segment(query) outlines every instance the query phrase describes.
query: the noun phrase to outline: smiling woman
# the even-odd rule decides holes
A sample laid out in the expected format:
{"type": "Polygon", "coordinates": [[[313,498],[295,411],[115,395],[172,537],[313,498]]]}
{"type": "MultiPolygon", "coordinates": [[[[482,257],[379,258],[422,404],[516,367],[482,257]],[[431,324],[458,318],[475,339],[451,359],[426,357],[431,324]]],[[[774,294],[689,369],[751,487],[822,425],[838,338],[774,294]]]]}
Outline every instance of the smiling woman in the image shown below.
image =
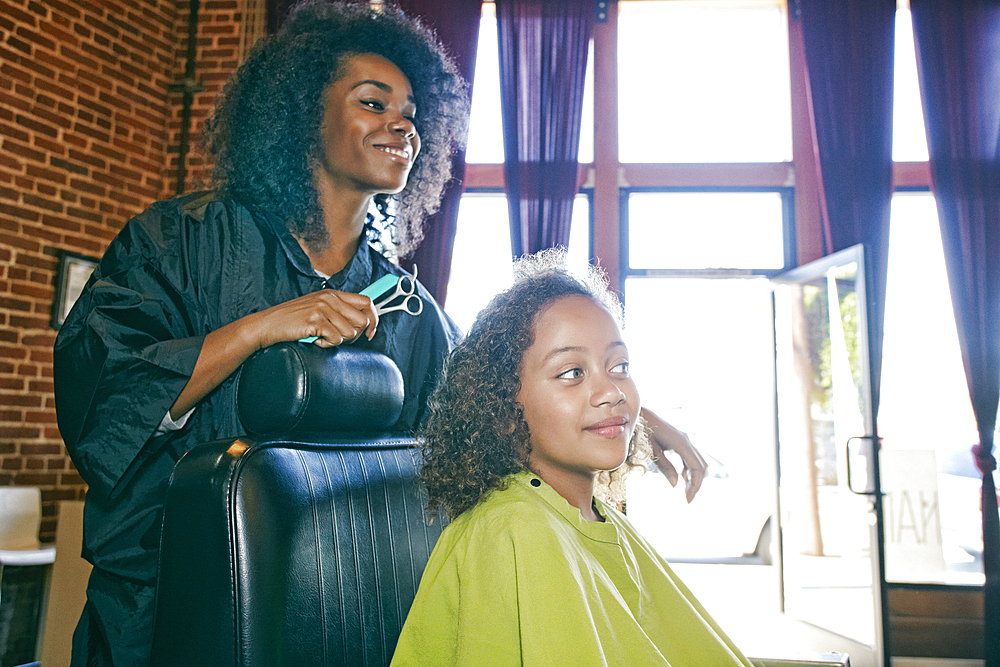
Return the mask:
{"type": "MultiPolygon", "coordinates": [[[[416,108],[409,80],[392,61],[376,54],[360,54],[345,58],[340,77],[329,86],[325,94],[323,122],[320,129],[321,143],[321,156],[313,170],[315,183],[324,212],[344,206],[345,197],[360,197],[366,205],[367,198],[378,193],[396,194],[405,187],[410,170],[420,150],[420,138],[414,123],[416,108]]],[[[317,220],[315,224],[325,226],[324,221],[317,220]]]]}
{"type": "Polygon", "coordinates": [[[275,343],[313,337],[320,348],[350,344],[391,357],[403,375],[405,401],[394,431],[411,431],[420,421],[443,357],[460,336],[457,328],[422,286],[412,281],[424,307],[418,312],[390,311],[380,318],[364,288],[385,277],[411,277],[390,261],[388,248],[404,254],[420,239],[422,219],[436,207],[449,173],[451,151],[463,142],[468,105],[466,84],[429,30],[392,7],[373,13],[366,4],[310,1],[293,10],[281,33],[261,41],[231,80],[207,127],[217,189],[157,203],[128,223],[109,248],[62,327],[53,350],[58,424],[74,462],[88,485],[84,555],[94,566],[86,606],[75,636],[73,665],[148,664],[163,495],[175,461],[196,444],[245,433],[235,409],[236,371],[256,350],[275,343]]]}

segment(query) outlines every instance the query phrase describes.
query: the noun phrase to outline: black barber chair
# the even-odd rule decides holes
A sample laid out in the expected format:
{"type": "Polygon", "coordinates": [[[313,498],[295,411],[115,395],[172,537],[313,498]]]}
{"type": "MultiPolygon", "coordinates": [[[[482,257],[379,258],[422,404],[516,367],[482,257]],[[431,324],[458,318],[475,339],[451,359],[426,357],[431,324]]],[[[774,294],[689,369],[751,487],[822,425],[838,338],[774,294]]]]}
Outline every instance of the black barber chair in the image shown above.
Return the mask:
{"type": "Polygon", "coordinates": [[[170,480],[163,519],[152,665],[172,666],[388,665],[427,560],[445,522],[442,515],[428,522],[417,477],[413,439],[385,433],[398,418],[403,400],[403,382],[397,367],[387,357],[346,347],[324,350],[310,344],[288,343],[264,349],[244,364],[237,392],[238,410],[250,437],[215,442],[196,447],[179,461],[170,480]]]}

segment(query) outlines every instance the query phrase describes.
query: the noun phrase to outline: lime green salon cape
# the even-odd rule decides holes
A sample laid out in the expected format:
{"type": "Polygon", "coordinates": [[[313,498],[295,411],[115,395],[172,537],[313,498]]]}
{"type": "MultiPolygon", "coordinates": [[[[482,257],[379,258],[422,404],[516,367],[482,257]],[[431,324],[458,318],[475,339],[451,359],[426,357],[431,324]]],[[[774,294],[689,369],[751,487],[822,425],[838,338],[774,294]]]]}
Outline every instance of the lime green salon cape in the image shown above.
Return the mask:
{"type": "Polygon", "coordinates": [[[673,667],[752,666],[668,566],[620,513],[596,500],[597,507],[606,522],[588,522],[553,489],[536,476],[526,472],[511,476],[507,489],[495,490],[445,528],[431,555],[392,660],[392,667],[461,665],[471,667],[519,665],[542,666],[669,665],[673,667]]]}

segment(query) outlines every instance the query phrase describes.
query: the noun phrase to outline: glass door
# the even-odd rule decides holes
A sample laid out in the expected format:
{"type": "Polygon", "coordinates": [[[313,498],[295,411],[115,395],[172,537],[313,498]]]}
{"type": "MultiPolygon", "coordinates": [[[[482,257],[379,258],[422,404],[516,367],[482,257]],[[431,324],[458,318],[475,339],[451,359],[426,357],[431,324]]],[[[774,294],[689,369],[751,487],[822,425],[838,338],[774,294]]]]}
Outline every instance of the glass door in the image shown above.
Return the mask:
{"type": "Polygon", "coordinates": [[[849,652],[853,663],[881,666],[888,662],[884,655],[882,597],[884,578],[879,536],[881,511],[867,338],[863,247],[855,246],[774,278],[778,440],[778,521],[781,540],[780,558],[783,608],[787,615],[807,622],[827,632],[831,649],[849,652]]]}

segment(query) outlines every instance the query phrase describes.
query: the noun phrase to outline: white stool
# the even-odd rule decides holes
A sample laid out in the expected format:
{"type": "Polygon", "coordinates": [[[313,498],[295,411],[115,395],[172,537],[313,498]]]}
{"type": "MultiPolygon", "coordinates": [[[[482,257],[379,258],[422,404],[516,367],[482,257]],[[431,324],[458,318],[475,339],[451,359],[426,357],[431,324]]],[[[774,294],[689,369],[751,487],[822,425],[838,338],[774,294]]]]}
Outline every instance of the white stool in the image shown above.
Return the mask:
{"type": "MultiPolygon", "coordinates": [[[[0,586],[3,586],[4,570],[11,567],[38,566],[51,566],[55,557],[55,547],[42,547],[38,539],[41,517],[41,491],[36,487],[0,487],[0,586]]],[[[0,598],[0,658],[8,658],[8,652],[14,653],[25,662],[37,659],[40,645],[40,616],[45,604],[49,573],[47,569],[41,587],[41,599],[31,606],[33,618],[24,618],[25,614],[17,614],[20,606],[10,608],[14,601],[0,598]],[[25,634],[31,635],[31,628],[34,633],[33,644],[26,646],[25,634]],[[11,629],[16,626],[20,630],[11,637],[11,629]]],[[[26,589],[21,583],[13,590],[29,591],[28,595],[35,595],[30,591],[37,591],[39,587],[36,577],[26,589]]]]}

